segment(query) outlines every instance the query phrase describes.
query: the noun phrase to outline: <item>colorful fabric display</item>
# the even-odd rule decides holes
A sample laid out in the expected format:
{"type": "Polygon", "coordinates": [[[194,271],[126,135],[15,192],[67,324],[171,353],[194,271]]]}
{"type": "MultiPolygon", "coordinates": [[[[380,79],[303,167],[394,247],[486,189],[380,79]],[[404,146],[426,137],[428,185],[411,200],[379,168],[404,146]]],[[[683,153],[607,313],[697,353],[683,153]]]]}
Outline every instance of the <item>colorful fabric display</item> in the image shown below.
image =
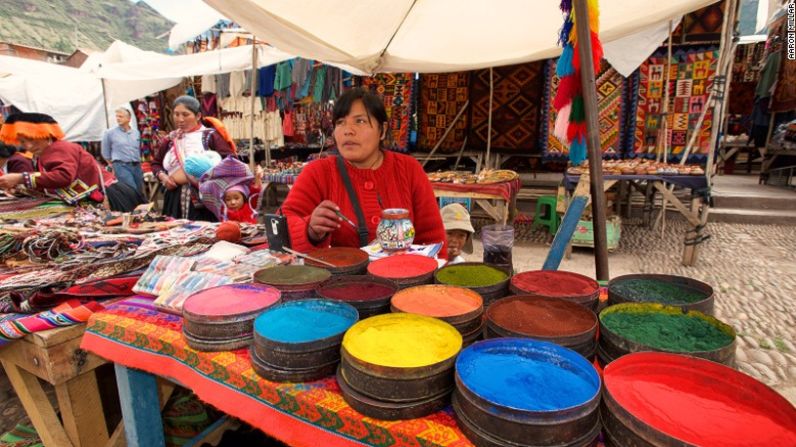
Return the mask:
{"type": "Polygon", "coordinates": [[[76,300],[69,300],[49,310],[34,315],[24,314],[6,314],[0,317],[0,347],[12,341],[32,333],[60,327],[64,327],[86,322],[93,313],[104,309],[103,306],[93,301],[83,304],[76,300]]]}

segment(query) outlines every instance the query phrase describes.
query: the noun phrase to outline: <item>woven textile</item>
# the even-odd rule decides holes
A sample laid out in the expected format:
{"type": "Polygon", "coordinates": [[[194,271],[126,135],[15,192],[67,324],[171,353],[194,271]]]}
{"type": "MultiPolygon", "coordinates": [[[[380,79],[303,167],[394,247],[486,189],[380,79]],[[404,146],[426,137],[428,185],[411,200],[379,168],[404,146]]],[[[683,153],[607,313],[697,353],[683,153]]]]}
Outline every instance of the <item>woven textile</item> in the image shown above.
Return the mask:
{"type": "Polygon", "coordinates": [[[0,210],[0,221],[7,220],[15,220],[38,219],[45,218],[72,211],[74,207],[69,206],[58,200],[47,199],[42,202],[38,199],[25,199],[17,204],[8,203],[4,203],[0,210]]]}
{"type": "Polygon", "coordinates": [[[406,152],[408,148],[411,117],[413,113],[412,106],[412,98],[415,82],[414,73],[383,73],[375,76],[362,79],[362,85],[382,97],[385,105],[388,117],[388,136],[384,147],[401,152],[406,152]]]}
{"type": "Polygon", "coordinates": [[[181,384],[193,390],[200,399],[290,445],[310,447],[321,446],[430,446],[468,447],[472,445],[457,428],[450,408],[419,419],[387,422],[364,417],[346,404],[334,377],[307,383],[274,383],[258,377],[252,368],[247,349],[223,352],[199,352],[188,347],[181,333],[182,317],[156,311],[150,300],[134,297],[109,305],[106,311],[97,313],[89,320],[81,347],[113,362],[166,377],[178,377],[181,384]]]}
{"type": "MultiPolygon", "coordinates": [[[[622,136],[625,130],[625,101],[629,82],[603,59],[600,72],[596,77],[596,82],[599,111],[599,132],[602,151],[605,156],[620,156],[624,148],[622,136]]],[[[545,156],[552,157],[568,155],[569,147],[554,136],[554,128],[557,114],[551,103],[551,98],[555,97],[560,79],[556,75],[556,66],[557,60],[550,60],[546,69],[545,108],[547,116],[543,126],[542,138],[545,156]]]]}
{"type": "MultiPolygon", "coordinates": [[[[439,142],[448,127],[469,98],[469,88],[470,72],[461,72],[459,73],[435,74],[423,74],[420,78],[420,100],[418,108],[419,122],[419,133],[418,148],[430,150],[439,142]]],[[[468,114],[463,113],[451,131],[439,147],[438,151],[445,153],[458,152],[464,142],[468,126],[468,114]]]]}
{"type": "MultiPolygon", "coordinates": [[[[718,51],[714,46],[708,49],[681,50],[674,53],[671,71],[668,135],[672,157],[676,159],[683,153],[703,109],[706,105],[716,67],[718,51]]],[[[635,140],[633,150],[636,155],[655,154],[658,132],[662,125],[663,102],[665,93],[666,67],[665,54],[656,54],[647,60],[639,69],[639,78],[637,94],[635,140]]],[[[713,111],[708,109],[691,153],[692,155],[703,156],[708,153],[713,115],[713,111]]]]}
{"type": "Polygon", "coordinates": [[[732,69],[732,79],[729,90],[728,107],[729,113],[734,114],[751,115],[754,104],[755,89],[760,78],[760,71],[758,67],[762,66],[765,47],[765,42],[758,42],[753,44],[739,45],[736,48],[732,69]]]}
{"type": "Polygon", "coordinates": [[[103,309],[102,305],[92,301],[82,305],[78,300],[71,300],[61,304],[50,310],[31,315],[25,314],[6,314],[0,318],[0,347],[12,341],[32,333],[86,322],[93,313],[103,309]]]}
{"type": "MultiPolygon", "coordinates": [[[[538,152],[539,123],[541,106],[543,101],[544,61],[493,68],[493,103],[491,148],[496,149],[517,150],[528,154],[538,152]]],[[[471,80],[470,97],[470,127],[468,146],[477,149],[484,149],[487,145],[490,86],[489,68],[473,72],[471,80]]]]}
{"type": "Polygon", "coordinates": [[[220,220],[225,220],[224,203],[224,195],[229,188],[238,185],[247,185],[253,181],[253,175],[248,165],[232,157],[227,157],[202,177],[199,189],[202,203],[220,220]]]}
{"type": "Polygon", "coordinates": [[[681,23],[673,33],[674,42],[692,42],[719,41],[726,2],[723,1],[709,5],[685,15],[681,23]]]}
{"type": "Polygon", "coordinates": [[[796,61],[783,57],[779,75],[772,99],[770,111],[775,112],[786,112],[796,109],[796,61]]]}

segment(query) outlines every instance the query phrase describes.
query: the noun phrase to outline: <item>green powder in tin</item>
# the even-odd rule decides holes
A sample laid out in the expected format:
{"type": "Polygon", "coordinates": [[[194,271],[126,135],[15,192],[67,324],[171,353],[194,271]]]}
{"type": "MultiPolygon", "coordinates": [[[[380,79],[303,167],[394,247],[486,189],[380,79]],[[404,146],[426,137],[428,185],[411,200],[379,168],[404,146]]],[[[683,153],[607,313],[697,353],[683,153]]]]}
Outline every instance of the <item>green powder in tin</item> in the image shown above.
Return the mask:
{"type": "Polygon", "coordinates": [[[622,280],[610,286],[611,291],[619,294],[629,301],[638,302],[655,302],[665,304],[685,304],[694,303],[702,300],[708,297],[703,292],[686,286],[667,281],[663,281],[655,279],[629,279],[622,280]]]}
{"type": "Polygon", "coordinates": [[[611,331],[634,342],[665,351],[682,352],[712,351],[726,346],[732,342],[732,336],[722,331],[707,321],[700,318],[683,314],[671,314],[656,312],[608,312],[600,316],[601,321],[611,331]]]}
{"type": "Polygon", "coordinates": [[[441,269],[436,275],[438,281],[445,284],[466,287],[484,287],[494,285],[506,280],[508,276],[506,273],[498,269],[484,265],[454,265],[441,269]]]}

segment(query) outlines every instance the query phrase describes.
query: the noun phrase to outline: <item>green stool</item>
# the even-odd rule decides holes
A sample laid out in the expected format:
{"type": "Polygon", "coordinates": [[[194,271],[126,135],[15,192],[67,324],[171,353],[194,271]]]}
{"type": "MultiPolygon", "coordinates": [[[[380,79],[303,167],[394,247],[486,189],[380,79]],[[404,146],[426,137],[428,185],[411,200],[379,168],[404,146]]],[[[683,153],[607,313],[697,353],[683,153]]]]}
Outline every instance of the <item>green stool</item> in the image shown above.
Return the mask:
{"type": "Polygon", "coordinates": [[[533,224],[531,228],[533,229],[538,226],[546,227],[550,234],[555,235],[559,225],[559,217],[556,211],[557,201],[557,196],[540,196],[537,200],[533,224]]]}

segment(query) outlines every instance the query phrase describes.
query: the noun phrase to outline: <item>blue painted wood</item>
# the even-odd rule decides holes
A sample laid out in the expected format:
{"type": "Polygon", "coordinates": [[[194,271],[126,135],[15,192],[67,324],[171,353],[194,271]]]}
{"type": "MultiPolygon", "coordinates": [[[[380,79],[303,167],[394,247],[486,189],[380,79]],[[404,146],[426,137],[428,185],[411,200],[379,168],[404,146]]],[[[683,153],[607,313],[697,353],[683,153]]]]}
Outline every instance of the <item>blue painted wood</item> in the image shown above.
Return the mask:
{"type": "Polygon", "coordinates": [[[128,447],[161,447],[165,446],[164,432],[161,418],[159,397],[156,377],[148,373],[115,364],[115,369],[127,444],[128,447]]]}
{"type": "Polygon", "coordinates": [[[542,270],[557,270],[563,258],[566,248],[572,237],[583,212],[588,202],[587,196],[574,196],[567,209],[562,220],[542,268],[542,270]]]}

